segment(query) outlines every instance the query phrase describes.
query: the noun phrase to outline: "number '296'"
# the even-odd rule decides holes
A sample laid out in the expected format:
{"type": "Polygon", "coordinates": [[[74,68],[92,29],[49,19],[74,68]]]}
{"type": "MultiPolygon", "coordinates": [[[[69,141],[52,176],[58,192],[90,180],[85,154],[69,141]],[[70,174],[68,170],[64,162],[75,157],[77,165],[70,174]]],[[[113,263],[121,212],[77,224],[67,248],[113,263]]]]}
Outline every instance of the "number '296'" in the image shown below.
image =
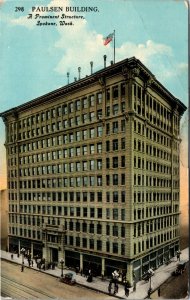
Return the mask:
{"type": "Polygon", "coordinates": [[[15,12],[24,12],[24,7],[15,7],[15,12]]]}

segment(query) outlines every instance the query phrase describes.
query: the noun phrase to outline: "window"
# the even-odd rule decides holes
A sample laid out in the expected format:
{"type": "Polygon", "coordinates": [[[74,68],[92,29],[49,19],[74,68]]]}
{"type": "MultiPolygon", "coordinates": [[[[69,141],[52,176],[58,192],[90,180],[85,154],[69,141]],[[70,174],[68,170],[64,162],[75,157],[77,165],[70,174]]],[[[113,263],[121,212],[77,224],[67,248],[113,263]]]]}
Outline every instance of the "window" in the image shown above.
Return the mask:
{"type": "Polygon", "coordinates": [[[94,224],[91,223],[90,226],[89,231],[90,233],[94,233],[94,224]]]}
{"type": "Polygon", "coordinates": [[[116,253],[114,254],[118,253],[118,243],[115,243],[114,241],[113,246],[113,253],[116,253]]]}
{"type": "Polygon", "coordinates": [[[121,156],[121,167],[125,167],[125,156],[121,156]]]}
{"type": "Polygon", "coordinates": [[[121,202],[124,203],[125,201],[125,191],[121,191],[121,202]]]}
{"type": "Polygon", "coordinates": [[[81,186],[81,178],[80,177],[76,177],[76,185],[77,187],[81,186]]]}
{"type": "Polygon", "coordinates": [[[121,148],[122,150],[125,149],[125,138],[122,138],[121,141],[121,148]]]}
{"type": "Polygon", "coordinates": [[[76,147],[76,156],[80,156],[80,147],[76,147]]]}
{"type": "Polygon", "coordinates": [[[68,106],[69,112],[70,113],[72,113],[74,110],[74,106],[72,101],[71,104],[70,102],[68,106]]]}
{"type": "Polygon", "coordinates": [[[106,134],[110,134],[110,124],[108,124],[110,123],[106,124],[106,134]]]}
{"type": "Polygon", "coordinates": [[[83,217],[87,217],[87,207],[83,207],[83,217]]]}
{"type": "Polygon", "coordinates": [[[76,110],[80,110],[80,100],[76,100],[75,104],[75,108],[76,110]]]}
{"type": "Polygon", "coordinates": [[[102,159],[98,159],[97,162],[97,169],[100,170],[102,169],[102,159]]]}
{"type": "Polygon", "coordinates": [[[83,140],[86,140],[87,138],[87,130],[83,130],[82,132],[82,136],[83,140]]]}
{"type": "Polygon", "coordinates": [[[122,132],[125,131],[125,120],[121,120],[121,130],[122,132]]]}
{"type": "Polygon", "coordinates": [[[80,162],[76,162],[76,170],[77,172],[80,171],[80,162]]]}
{"type": "Polygon", "coordinates": [[[87,146],[85,144],[82,148],[82,153],[83,155],[87,154],[87,146]]]}
{"type": "Polygon", "coordinates": [[[80,200],[80,192],[76,192],[76,201],[79,202],[80,200]]]}
{"type": "Polygon", "coordinates": [[[83,192],[82,195],[83,193],[83,202],[87,202],[87,192],[83,192]]]}
{"type": "Polygon", "coordinates": [[[95,198],[95,193],[94,192],[90,192],[90,201],[93,202],[94,202],[95,198]]]}
{"type": "Polygon", "coordinates": [[[108,158],[106,158],[106,168],[109,169],[110,167],[110,159],[108,158]]]}
{"type": "Polygon", "coordinates": [[[94,95],[91,95],[89,98],[89,103],[90,107],[93,107],[95,103],[94,104],[95,97],[94,99],[94,95]]]}
{"type": "Polygon", "coordinates": [[[88,121],[88,115],[87,114],[83,114],[82,117],[82,119],[83,123],[87,123],[88,121]]]}
{"type": "Polygon", "coordinates": [[[94,138],[95,136],[95,129],[94,128],[90,128],[90,138],[94,138]]]}
{"type": "Polygon", "coordinates": [[[90,186],[94,186],[95,184],[95,177],[94,176],[90,176],[90,186]]]}
{"type": "Polygon", "coordinates": [[[114,139],[112,142],[113,151],[119,150],[118,149],[118,139],[114,139]]]}
{"type": "Polygon", "coordinates": [[[118,168],[118,157],[114,157],[112,158],[113,164],[113,168],[118,168]]]}
{"type": "Polygon", "coordinates": [[[95,146],[96,145],[92,144],[90,146],[90,154],[94,154],[95,152],[95,146]]]}
{"type": "Polygon", "coordinates": [[[97,111],[97,118],[98,120],[102,119],[102,110],[101,109],[97,111]]]}
{"type": "Polygon", "coordinates": [[[95,168],[95,161],[94,160],[90,160],[90,170],[94,170],[95,168]]]}
{"type": "Polygon", "coordinates": [[[80,141],[80,131],[77,131],[76,134],[76,141],[80,141]]]}
{"type": "Polygon", "coordinates": [[[88,105],[87,98],[83,98],[85,99],[82,99],[82,108],[84,109],[88,107],[88,105]]]}
{"type": "Polygon", "coordinates": [[[101,240],[97,240],[97,250],[100,251],[102,250],[102,241],[101,240]]]}
{"type": "Polygon", "coordinates": [[[97,153],[102,153],[102,143],[98,143],[97,146],[97,153]]]}
{"type": "Polygon", "coordinates": [[[113,174],[113,185],[118,185],[118,174],[113,174]]]}
{"type": "Polygon", "coordinates": [[[97,211],[97,216],[98,218],[102,218],[102,208],[98,208],[97,211]]]}
{"type": "Polygon", "coordinates": [[[98,202],[102,202],[102,192],[97,192],[97,196],[98,202]]]}
{"type": "MultiPolygon", "coordinates": [[[[93,218],[94,218],[95,214],[95,209],[94,208],[90,208],[90,217],[93,218]]],[[[92,223],[91,225],[93,225],[92,223]]]]}
{"type": "Polygon", "coordinates": [[[76,116],[75,119],[75,123],[76,125],[80,125],[80,116],[76,116]]]}
{"type": "Polygon", "coordinates": [[[83,171],[86,171],[88,169],[87,166],[87,161],[83,161],[82,163],[83,169],[83,171]]]}
{"type": "Polygon", "coordinates": [[[113,236],[118,236],[118,226],[116,225],[114,225],[112,229],[113,229],[113,236]]]}
{"type": "Polygon", "coordinates": [[[110,97],[110,91],[109,87],[106,91],[106,99],[109,103],[110,97]]]}
{"type": "Polygon", "coordinates": [[[118,210],[119,209],[115,208],[113,210],[113,218],[114,220],[118,220],[118,210]]]}
{"type": "Polygon", "coordinates": [[[101,104],[102,102],[102,93],[98,93],[97,96],[97,104],[101,104]]]}
{"type": "Polygon", "coordinates": [[[121,174],[121,185],[125,185],[125,174],[121,174]]]}
{"type": "Polygon", "coordinates": [[[97,129],[97,137],[102,137],[102,130],[103,132],[102,126],[98,126],[97,129]]]}
{"type": "Polygon", "coordinates": [[[113,202],[118,202],[118,191],[114,191],[113,194],[113,202]]]}
{"type": "Polygon", "coordinates": [[[118,122],[116,121],[112,123],[113,134],[114,133],[118,133],[118,122]]]}
{"type": "Polygon", "coordinates": [[[83,186],[87,186],[88,184],[88,178],[89,177],[85,176],[83,178],[83,186]]]}
{"type": "Polygon", "coordinates": [[[90,249],[94,249],[94,240],[93,239],[89,239],[89,245],[90,249]]]}
{"type": "Polygon", "coordinates": [[[113,105],[113,115],[117,115],[118,113],[118,104],[114,104],[116,105],[113,105]]]}
{"type": "Polygon", "coordinates": [[[110,115],[110,106],[106,107],[106,116],[109,117],[110,115]]]}
{"type": "Polygon", "coordinates": [[[114,86],[116,87],[113,87],[112,94],[113,92],[113,98],[118,98],[118,86],[114,86]]]}
{"type": "Polygon", "coordinates": [[[97,186],[102,186],[102,176],[100,175],[98,176],[97,177],[97,186]]]}
{"type": "Polygon", "coordinates": [[[89,115],[89,120],[93,122],[95,119],[95,113],[94,112],[90,112],[89,115]]]}

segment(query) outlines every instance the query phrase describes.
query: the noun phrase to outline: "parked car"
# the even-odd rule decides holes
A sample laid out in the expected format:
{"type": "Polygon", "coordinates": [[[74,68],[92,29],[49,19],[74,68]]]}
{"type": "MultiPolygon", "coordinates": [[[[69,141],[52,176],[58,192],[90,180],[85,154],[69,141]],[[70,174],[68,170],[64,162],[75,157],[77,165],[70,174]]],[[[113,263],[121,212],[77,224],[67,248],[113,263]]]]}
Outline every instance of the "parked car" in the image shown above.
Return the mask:
{"type": "Polygon", "coordinates": [[[66,273],[62,278],[61,276],[60,281],[64,283],[72,285],[76,283],[76,281],[77,280],[73,279],[73,273],[66,273]]]}
{"type": "Polygon", "coordinates": [[[178,263],[176,268],[175,271],[172,272],[172,275],[175,276],[181,275],[185,270],[186,268],[186,261],[182,261],[178,263]]]}

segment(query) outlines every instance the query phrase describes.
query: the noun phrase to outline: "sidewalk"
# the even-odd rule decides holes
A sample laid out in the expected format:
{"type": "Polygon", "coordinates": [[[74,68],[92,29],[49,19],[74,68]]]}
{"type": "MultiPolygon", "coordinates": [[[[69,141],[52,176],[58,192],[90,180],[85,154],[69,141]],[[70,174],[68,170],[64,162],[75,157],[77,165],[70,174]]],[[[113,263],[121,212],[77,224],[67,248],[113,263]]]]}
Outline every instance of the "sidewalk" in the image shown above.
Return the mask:
{"type": "MultiPolygon", "coordinates": [[[[84,286],[87,288],[96,290],[108,294],[108,288],[109,280],[102,281],[100,277],[93,277],[93,281],[89,283],[84,276],[75,273],[75,272],[68,269],[64,269],[63,274],[70,272],[74,273],[73,274],[77,284],[84,286]]],[[[172,271],[174,271],[178,262],[177,261],[176,256],[169,265],[163,265],[156,270],[155,271],[154,275],[151,279],[151,286],[153,291],[157,290],[159,286],[165,282],[171,275],[172,271]]],[[[117,298],[126,299],[145,299],[147,296],[148,290],[150,286],[150,283],[145,283],[145,281],[139,281],[136,286],[136,290],[137,291],[133,292],[133,288],[130,288],[129,296],[126,298],[124,291],[124,286],[119,283],[119,290],[116,296],[117,298]]],[[[18,264],[22,264],[22,256],[20,256],[19,259],[15,253],[12,260],[11,257],[11,253],[1,250],[0,255],[1,258],[18,264]]],[[[54,270],[50,269],[45,271],[41,270],[40,272],[45,272],[43,273],[49,274],[56,277],[60,277],[62,271],[58,268],[56,266],[54,270]]],[[[187,249],[182,250],[180,259],[188,261],[189,259],[189,248],[185,248],[187,249]]],[[[39,270],[34,262],[32,269],[39,270]]],[[[25,258],[25,265],[27,268],[28,263],[25,258]]]]}

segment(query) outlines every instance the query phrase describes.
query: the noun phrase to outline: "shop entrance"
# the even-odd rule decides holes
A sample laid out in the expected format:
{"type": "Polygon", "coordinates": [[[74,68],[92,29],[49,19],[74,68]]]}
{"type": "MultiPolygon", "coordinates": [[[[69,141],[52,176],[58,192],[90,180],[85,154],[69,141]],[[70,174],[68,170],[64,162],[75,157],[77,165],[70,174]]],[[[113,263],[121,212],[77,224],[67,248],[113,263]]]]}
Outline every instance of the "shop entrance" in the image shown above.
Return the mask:
{"type": "Polygon", "coordinates": [[[51,261],[55,263],[59,262],[58,261],[58,249],[54,248],[51,248],[51,261]]]}

